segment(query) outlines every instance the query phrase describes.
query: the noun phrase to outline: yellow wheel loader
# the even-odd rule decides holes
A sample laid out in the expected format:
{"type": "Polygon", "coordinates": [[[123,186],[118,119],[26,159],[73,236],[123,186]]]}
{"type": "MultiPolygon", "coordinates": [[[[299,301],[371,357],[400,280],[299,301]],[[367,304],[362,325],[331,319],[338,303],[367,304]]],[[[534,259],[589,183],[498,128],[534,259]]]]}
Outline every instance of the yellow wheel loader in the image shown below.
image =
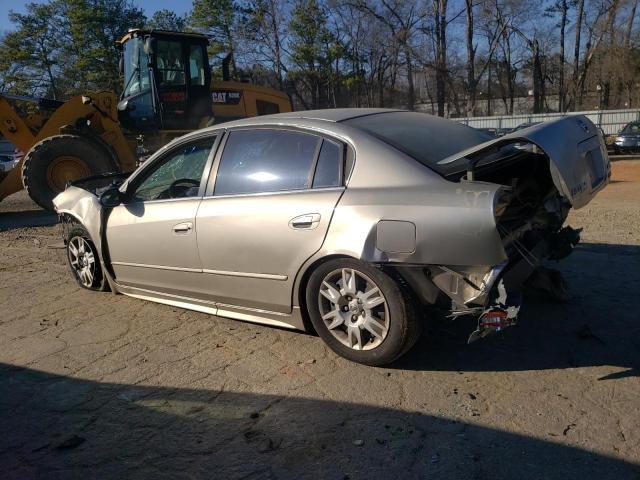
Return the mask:
{"type": "Polygon", "coordinates": [[[212,81],[207,52],[208,38],[202,34],[136,29],[128,32],[118,43],[121,53],[120,69],[124,77],[124,87],[119,99],[114,92],[99,92],[75,97],[65,102],[10,95],[0,95],[0,133],[25,154],[20,164],[7,173],[0,172],[0,200],[25,187],[31,198],[44,209],[52,210],[52,198],[65,188],[67,182],[86,176],[108,172],[133,170],[140,158],[156,150],[174,138],[193,130],[217,123],[244,117],[292,111],[291,99],[284,93],[275,89],[229,80],[228,57],[223,64],[223,81],[212,81]]]}

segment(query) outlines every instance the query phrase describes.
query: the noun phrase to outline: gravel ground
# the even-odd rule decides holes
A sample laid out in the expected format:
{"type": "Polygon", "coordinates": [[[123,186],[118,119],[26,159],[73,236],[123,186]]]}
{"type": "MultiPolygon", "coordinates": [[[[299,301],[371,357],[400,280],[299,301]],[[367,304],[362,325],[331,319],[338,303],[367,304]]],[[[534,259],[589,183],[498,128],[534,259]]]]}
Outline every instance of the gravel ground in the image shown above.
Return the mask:
{"type": "Polygon", "coordinates": [[[572,255],[558,265],[568,279],[573,299],[561,305],[529,294],[518,326],[469,346],[464,342],[472,326],[469,321],[437,322],[409,355],[390,368],[368,368],[337,358],[315,336],[224,319],[110,294],[97,294],[78,288],[69,274],[56,227],[17,228],[26,223],[40,225],[50,223],[21,192],[0,204],[0,307],[0,475],[3,479],[133,478],[341,479],[408,478],[640,479],[640,330],[635,296],[640,288],[640,162],[615,162],[613,183],[588,206],[571,214],[569,225],[584,228],[583,241],[572,255]]]}

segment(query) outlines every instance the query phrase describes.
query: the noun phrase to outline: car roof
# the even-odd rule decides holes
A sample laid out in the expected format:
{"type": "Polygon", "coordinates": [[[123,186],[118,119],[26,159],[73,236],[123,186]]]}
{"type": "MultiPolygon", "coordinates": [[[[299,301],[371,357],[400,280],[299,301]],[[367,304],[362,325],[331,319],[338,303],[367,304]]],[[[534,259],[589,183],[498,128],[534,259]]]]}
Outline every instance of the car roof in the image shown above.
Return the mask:
{"type": "Polygon", "coordinates": [[[318,120],[332,122],[340,122],[354,118],[370,115],[392,112],[400,112],[404,110],[396,109],[371,108],[340,108],[336,109],[325,109],[298,111],[251,117],[224,123],[225,126],[255,125],[260,123],[269,124],[277,123],[283,120],[296,120],[300,119],[307,120],[318,120]]]}

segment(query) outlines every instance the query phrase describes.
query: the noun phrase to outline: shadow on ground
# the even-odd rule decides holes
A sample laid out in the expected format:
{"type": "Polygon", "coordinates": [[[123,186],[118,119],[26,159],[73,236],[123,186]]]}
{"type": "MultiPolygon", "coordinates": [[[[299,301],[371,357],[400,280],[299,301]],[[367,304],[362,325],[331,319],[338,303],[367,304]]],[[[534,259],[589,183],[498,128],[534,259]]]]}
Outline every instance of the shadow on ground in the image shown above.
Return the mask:
{"type": "Polygon", "coordinates": [[[42,210],[25,210],[23,211],[18,211],[0,212],[0,231],[14,230],[19,228],[36,227],[55,225],[58,221],[58,218],[56,214],[42,210]]]}
{"type": "Polygon", "coordinates": [[[568,281],[572,299],[565,303],[554,302],[529,292],[524,301],[518,325],[492,337],[488,337],[470,345],[466,345],[466,339],[475,326],[474,319],[459,319],[455,322],[437,321],[430,335],[424,335],[413,350],[393,366],[398,369],[434,371],[516,371],[586,367],[609,365],[621,368],[620,372],[599,379],[605,380],[640,375],[640,310],[638,293],[640,289],[640,247],[636,246],[580,243],[575,252],[557,266],[568,281]]]}
{"type": "Polygon", "coordinates": [[[0,364],[0,419],[3,434],[0,440],[0,470],[4,479],[167,478],[277,479],[300,478],[326,479],[413,478],[496,479],[504,478],[577,479],[592,478],[605,479],[638,478],[640,468],[636,465],[576,448],[438,417],[358,404],[233,392],[98,383],[0,364]]]}

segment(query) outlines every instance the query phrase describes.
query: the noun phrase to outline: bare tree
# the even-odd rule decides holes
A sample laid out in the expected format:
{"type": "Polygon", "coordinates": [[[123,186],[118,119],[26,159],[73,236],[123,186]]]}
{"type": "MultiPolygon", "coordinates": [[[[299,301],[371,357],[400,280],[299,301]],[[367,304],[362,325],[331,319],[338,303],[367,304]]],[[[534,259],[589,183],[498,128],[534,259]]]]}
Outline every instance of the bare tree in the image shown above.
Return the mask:
{"type": "Polygon", "coordinates": [[[558,24],[559,32],[558,85],[558,111],[563,113],[566,109],[565,103],[566,99],[565,74],[565,64],[566,60],[565,49],[565,35],[568,19],[569,4],[567,0],[557,0],[552,6],[547,9],[547,14],[554,17],[557,13],[560,17],[558,24]]]}
{"type": "Polygon", "coordinates": [[[631,6],[625,30],[623,43],[624,47],[628,49],[631,45],[631,39],[633,28],[634,22],[636,18],[637,7],[638,5],[638,0],[631,0],[631,6]]]}
{"type": "Polygon", "coordinates": [[[574,49],[573,64],[572,81],[573,85],[572,92],[572,100],[574,107],[577,107],[577,102],[579,91],[579,73],[580,59],[581,39],[585,0],[577,0],[577,7],[575,25],[575,34],[574,49]]]}
{"type": "Polygon", "coordinates": [[[466,112],[467,117],[475,115],[476,103],[477,87],[488,66],[497,47],[501,36],[507,26],[496,22],[486,22],[484,28],[488,43],[488,50],[485,60],[478,65],[478,71],[476,75],[476,57],[478,45],[474,44],[475,32],[475,20],[474,9],[475,5],[473,0],[465,0],[466,24],[466,44],[467,56],[466,69],[467,73],[466,90],[467,95],[466,112]]]}
{"type": "Polygon", "coordinates": [[[286,20],[283,2],[276,0],[255,0],[255,2],[250,8],[251,16],[249,26],[251,38],[261,47],[263,62],[271,65],[280,89],[284,89],[284,80],[285,68],[283,58],[285,53],[284,51],[286,24],[286,20]]]}
{"type": "Polygon", "coordinates": [[[447,10],[448,0],[433,0],[433,10],[434,26],[436,42],[436,60],[435,64],[436,80],[436,90],[437,112],[438,116],[444,116],[445,111],[447,73],[447,10]]]}
{"type": "Polygon", "coordinates": [[[415,88],[413,75],[414,65],[414,57],[411,43],[416,30],[425,15],[419,12],[416,3],[406,2],[399,0],[380,0],[379,6],[372,2],[366,0],[348,1],[349,5],[369,14],[376,19],[388,29],[392,37],[398,45],[403,57],[406,70],[407,90],[407,108],[412,111],[415,106],[415,88]]]}

